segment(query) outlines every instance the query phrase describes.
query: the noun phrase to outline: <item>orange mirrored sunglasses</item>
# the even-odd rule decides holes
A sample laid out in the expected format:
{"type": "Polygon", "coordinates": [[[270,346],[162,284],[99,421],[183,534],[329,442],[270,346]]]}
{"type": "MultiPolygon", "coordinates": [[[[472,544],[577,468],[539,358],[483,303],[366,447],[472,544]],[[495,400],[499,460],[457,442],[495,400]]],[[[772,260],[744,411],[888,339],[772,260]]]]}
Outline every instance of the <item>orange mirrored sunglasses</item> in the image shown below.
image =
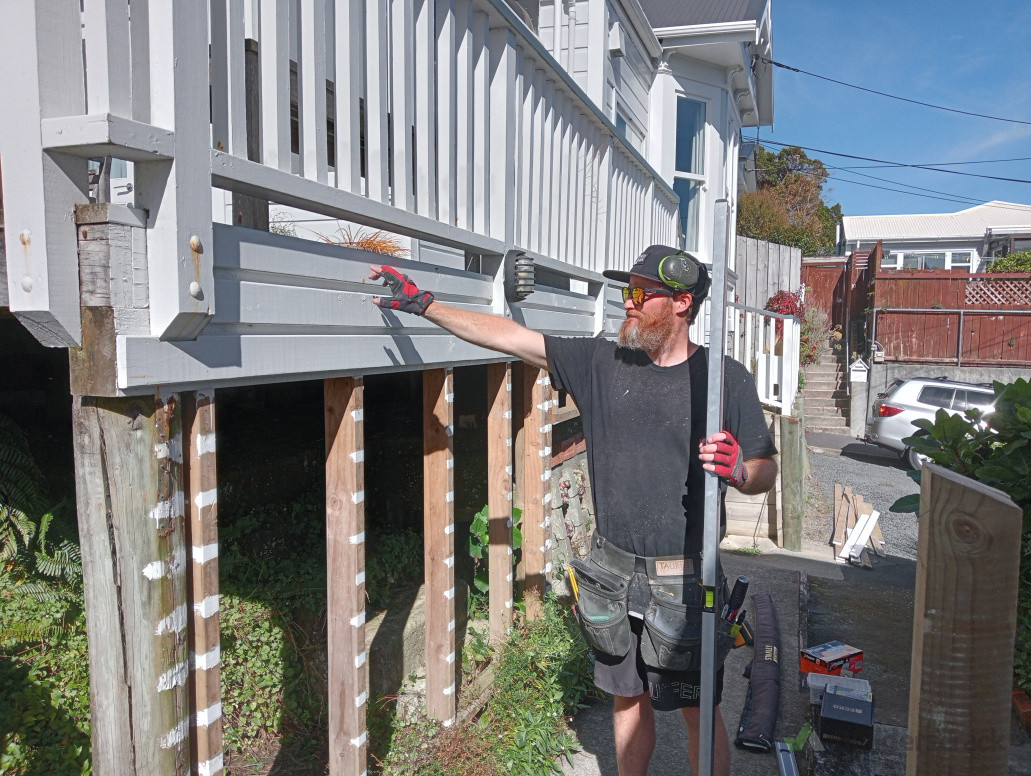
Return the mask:
{"type": "Polygon", "coordinates": [[[678,292],[671,289],[661,288],[622,287],[622,299],[625,304],[628,298],[632,299],[635,305],[641,305],[648,298],[655,295],[675,296],[678,292]]]}

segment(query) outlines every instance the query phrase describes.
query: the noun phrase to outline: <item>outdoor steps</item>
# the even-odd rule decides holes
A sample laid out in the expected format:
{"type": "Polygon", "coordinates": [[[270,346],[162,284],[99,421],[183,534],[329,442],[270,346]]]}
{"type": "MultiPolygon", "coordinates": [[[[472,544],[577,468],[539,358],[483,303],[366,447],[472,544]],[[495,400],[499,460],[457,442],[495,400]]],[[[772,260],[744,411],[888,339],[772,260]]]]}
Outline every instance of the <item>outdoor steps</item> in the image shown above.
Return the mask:
{"type": "Polygon", "coordinates": [[[847,392],[847,372],[843,357],[834,353],[830,347],[822,347],[817,363],[804,368],[805,382],[803,390],[805,404],[806,430],[840,434],[850,434],[850,427],[848,417],[850,402],[847,392]]]}

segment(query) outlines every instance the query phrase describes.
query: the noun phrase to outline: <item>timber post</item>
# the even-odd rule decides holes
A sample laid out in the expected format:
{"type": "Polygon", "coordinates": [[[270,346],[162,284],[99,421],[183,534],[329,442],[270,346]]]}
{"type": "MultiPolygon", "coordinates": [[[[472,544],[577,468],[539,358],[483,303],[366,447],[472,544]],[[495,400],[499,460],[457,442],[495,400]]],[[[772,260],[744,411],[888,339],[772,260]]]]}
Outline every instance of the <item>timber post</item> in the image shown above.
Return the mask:
{"type": "Polygon", "coordinates": [[[187,633],[189,646],[190,745],[191,771],[211,776],[223,770],[223,736],[221,680],[219,572],[218,558],[217,487],[215,411],[215,390],[209,389],[183,393],[183,454],[187,543],[190,557],[187,563],[187,579],[190,608],[187,633]]]}
{"type": "Polygon", "coordinates": [[[167,397],[102,398],[76,395],[72,401],[77,502],[89,644],[93,766],[96,773],[185,775],[190,772],[190,702],[187,690],[188,658],[188,603],[180,405],[175,395],[167,397]]]}
{"type": "Polygon", "coordinates": [[[448,725],[454,724],[457,709],[456,622],[454,553],[453,369],[429,369],[423,372],[424,494],[424,550],[426,593],[426,701],[429,716],[448,725]]]}
{"type": "Polygon", "coordinates": [[[326,444],[327,591],[329,772],[333,776],[360,776],[365,772],[367,759],[367,736],[366,715],[368,691],[368,668],[365,627],[365,565],[364,386],[361,377],[331,378],[324,381],[326,444]]]}
{"type": "Polygon", "coordinates": [[[1015,637],[1022,523],[1022,510],[1003,492],[933,464],[926,464],[922,472],[916,590],[915,594],[906,776],[1006,774],[1009,750],[1013,647],[1015,637]]]}
{"type": "Polygon", "coordinates": [[[781,510],[783,518],[783,548],[796,552],[801,552],[801,528],[804,515],[803,494],[804,465],[803,460],[804,433],[799,418],[783,414],[780,418],[781,440],[782,498],[781,510]]]}
{"type": "Polygon", "coordinates": [[[512,374],[511,363],[491,363],[488,367],[488,497],[489,539],[488,561],[489,577],[489,631],[491,643],[497,644],[504,640],[513,623],[513,583],[514,575],[512,545],[512,495],[512,374]]]}
{"type": "Polygon", "coordinates": [[[552,541],[550,537],[551,465],[552,411],[550,378],[546,371],[523,365],[524,419],[524,471],[522,559],[525,568],[523,584],[524,600],[527,618],[533,620],[542,614],[542,602],[551,568],[550,551],[552,541]]]}

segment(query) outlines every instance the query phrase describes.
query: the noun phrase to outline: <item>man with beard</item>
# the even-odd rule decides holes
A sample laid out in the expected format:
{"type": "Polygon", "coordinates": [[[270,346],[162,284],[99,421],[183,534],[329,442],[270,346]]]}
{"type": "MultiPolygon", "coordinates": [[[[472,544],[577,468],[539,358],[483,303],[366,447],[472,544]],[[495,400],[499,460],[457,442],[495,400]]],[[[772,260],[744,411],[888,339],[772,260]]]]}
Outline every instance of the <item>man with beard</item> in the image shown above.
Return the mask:
{"type": "MultiPolygon", "coordinates": [[[[375,300],[381,307],[419,314],[464,340],[517,357],[532,366],[550,370],[553,385],[570,393],[581,411],[597,522],[588,565],[580,581],[579,614],[585,635],[595,651],[595,684],[614,696],[614,735],[620,776],[644,776],[655,744],[654,710],[681,710],[689,732],[691,769],[697,774],[700,688],[701,562],[705,470],[717,474],[724,483],[750,495],[770,490],[776,475],[775,450],[751,376],[734,359],[724,359],[723,431],[704,440],[707,392],[707,350],[690,341],[689,329],[711,284],[705,267],[688,253],[657,244],[645,250],[629,272],[606,270],[605,277],[629,284],[623,291],[626,316],[616,343],[603,338],[545,336],[504,317],[445,306],[392,268],[372,266],[372,279],[383,278],[393,297],[375,300]],[[612,589],[624,590],[613,610],[591,616],[592,580],[603,582],[600,595],[609,604],[612,589]]],[[[723,627],[717,651],[714,773],[729,774],[729,743],[719,707],[728,637],[723,627]]],[[[721,570],[717,613],[726,594],[721,570]]]]}

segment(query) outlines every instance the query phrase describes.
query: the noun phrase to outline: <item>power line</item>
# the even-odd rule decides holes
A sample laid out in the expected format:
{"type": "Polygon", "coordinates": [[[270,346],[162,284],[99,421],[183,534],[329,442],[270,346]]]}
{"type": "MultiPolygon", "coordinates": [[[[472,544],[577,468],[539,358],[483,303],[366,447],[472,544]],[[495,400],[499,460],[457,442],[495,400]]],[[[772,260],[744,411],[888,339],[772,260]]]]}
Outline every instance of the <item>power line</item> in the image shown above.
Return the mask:
{"type": "Polygon", "coordinates": [[[842,182],[896,193],[900,193],[923,198],[927,198],[949,202],[956,204],[984,204],[974,201],[966,201],[954,198],[950,195],[940,196],[901,189],[897,189],[835,176],[829,176],[829,178],[837,182],[842,182]]]}
{"type": "Polygon", "coordinates": [[[769,64],[794,72],[877,95],[909,103],[944,111],[975,117],[1010,123],[1025,125],[1031,125],[1031,121],[996,116],[958,109],[907,98],[842,81],[790,66],[767,58],[759,57],[759,61],[769,64]]]}
{"type": "Polygon", "coordinates": [[[1015,183],[1031,184],[1031,180],[998,176],[993,176],[956,170],[950,170],[928,165],[899,163],[880,159],[842,153],[793,144],[776,142],[771,140],[764,140],[760,143],[784,147],[796,147],[810,152],[889,165],[897,167],[906,167],[940,172],[949,174],[1015,183]]]}
{"type": "Polygon", "coordinates": [[[900,167],[924,167],[929,166],[936,167],[969,165],[1023,161],[1031,161],[1031,157],[1017,157],[1016,158],[977,160],[936,163],[925,163],[921,165],[899,164],[895,164],[891,163],[885,164],[850,166],[840,167],[837,169],[870,169],[900,167]]]}

